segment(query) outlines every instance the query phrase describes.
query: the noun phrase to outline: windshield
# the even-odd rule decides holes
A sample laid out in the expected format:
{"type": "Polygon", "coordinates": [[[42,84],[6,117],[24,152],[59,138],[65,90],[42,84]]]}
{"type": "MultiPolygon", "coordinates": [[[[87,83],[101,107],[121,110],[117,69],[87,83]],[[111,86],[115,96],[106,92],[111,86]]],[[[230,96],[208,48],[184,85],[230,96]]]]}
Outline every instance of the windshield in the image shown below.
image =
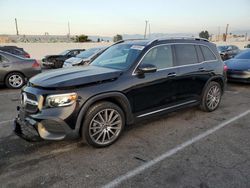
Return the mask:
{"type": "Polygon", "coordinates": [[[235,59],[250,59],[250,50],[246,50],[248,51],[245,51],[235,56],[235,59]]]}
{"type": "Polygon", "coordinates": [[[104,67],[117,69],[122,70],[124,70],[130,67],[130,66],[136,59],[144,47],[142,46],[135,45],[131,44],[117,44],[115,45],[110,47],[105,51],[91,63],[91,65],[104,67]]]}
{"type": "Polygon", "coordinates": [[[84,59],[91,57],[91,56],[100,51],[100,49],[98,48],[91,48],[93,49],[89,49],[87,50],[82,52],[76,56],[76,57],[84,59]]]}
{"type": "Polygon", "coordinates": [[[217,47],[219,51],[226,51],[228,48],[228,46],[219,46],[217,47]]]}
{"type": "Polygon", "coordinates": [[[67,50],[63,52],[58,55],[65,55],[69,53],[69,50],[67,50]]]}

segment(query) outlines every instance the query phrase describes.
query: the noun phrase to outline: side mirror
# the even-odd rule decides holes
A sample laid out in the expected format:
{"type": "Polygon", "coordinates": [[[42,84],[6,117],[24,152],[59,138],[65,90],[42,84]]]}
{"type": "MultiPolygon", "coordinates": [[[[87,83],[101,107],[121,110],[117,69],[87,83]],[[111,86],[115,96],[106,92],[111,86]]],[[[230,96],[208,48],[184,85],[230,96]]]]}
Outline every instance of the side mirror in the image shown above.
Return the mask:
{"type": "Polygon", "coordinates": [[[155,65],[149,64],[143,64],[139,66],[137,70],[137,73],[140,74],[148,73],[152,73],[157,71],[157,67],[155,65]]]}

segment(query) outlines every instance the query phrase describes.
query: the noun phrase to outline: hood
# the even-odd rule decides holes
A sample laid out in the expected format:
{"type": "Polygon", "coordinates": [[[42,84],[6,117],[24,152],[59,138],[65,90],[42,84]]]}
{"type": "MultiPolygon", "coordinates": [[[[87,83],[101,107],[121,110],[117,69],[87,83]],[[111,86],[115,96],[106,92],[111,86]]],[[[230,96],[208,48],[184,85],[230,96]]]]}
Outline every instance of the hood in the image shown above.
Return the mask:
{"type": "Polygon", "coordinates": [[[92,84],[97,82],[111,80],[119,77],[122,72],[122,71],[114,69],[107,68],[94,66],[87,66],[85,67],[75,67],[64,69],[59,69],[39,74],[38,75],[31,78],[29,82],[35,87],[51,88],[59,88],[72,87],[79,86],[87,84],[92,84]]]}
{"type": "Polygon", "coordinates": [[[228,60],[224,62],[227,66],[230,71],[230,69],[233,70],[249,70],[250,68],[250,60],[248,59],[231,59],[229,60],[228,60]]]}
{"type": "Polygon", "coordinates": [[[72,57],[72,58],[67,59],[65,62],[69,64],[76,65],[74,64],[79,64],[83,61],[87,61],[84,59],[76,57],[72,57]]]}

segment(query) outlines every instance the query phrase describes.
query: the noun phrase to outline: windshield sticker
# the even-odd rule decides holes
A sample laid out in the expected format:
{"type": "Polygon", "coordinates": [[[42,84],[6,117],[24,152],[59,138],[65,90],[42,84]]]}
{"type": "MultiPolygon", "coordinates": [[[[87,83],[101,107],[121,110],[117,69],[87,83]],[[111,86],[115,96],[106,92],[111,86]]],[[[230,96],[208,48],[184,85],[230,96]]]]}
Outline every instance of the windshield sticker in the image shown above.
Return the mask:
{"type": "Polygon", "coordinates": [[[130,48],[132,49],[139,50],[143,50],[144,48],[144,46],[134,45],[130,48]]]}

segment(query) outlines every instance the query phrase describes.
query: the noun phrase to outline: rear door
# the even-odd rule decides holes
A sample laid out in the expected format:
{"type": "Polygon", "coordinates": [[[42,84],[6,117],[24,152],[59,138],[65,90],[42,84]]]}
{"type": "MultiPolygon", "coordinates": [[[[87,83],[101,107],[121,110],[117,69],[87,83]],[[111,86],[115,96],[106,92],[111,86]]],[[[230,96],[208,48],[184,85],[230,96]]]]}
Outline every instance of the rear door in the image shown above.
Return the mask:
{"type": "Polygon", "coordinates": [[[176,44],[174,45],[175,51],[175,58],[176,62],[179,67],[179,78],[177,82],[178,87],[177,90],[177,96],[180,100],[189,101],[193,101],[199,100],[202,90],[209,76],[204,62],[204,57],[201,51],[200,47],[194,44],[176,44]]]}
{"type": "Polygon", "coordinates": [[[10,62],[4,55],[0,54],[0,82],[4,82],[4,78],[6,74],[7,73],[10,66],[10,62]]]}

